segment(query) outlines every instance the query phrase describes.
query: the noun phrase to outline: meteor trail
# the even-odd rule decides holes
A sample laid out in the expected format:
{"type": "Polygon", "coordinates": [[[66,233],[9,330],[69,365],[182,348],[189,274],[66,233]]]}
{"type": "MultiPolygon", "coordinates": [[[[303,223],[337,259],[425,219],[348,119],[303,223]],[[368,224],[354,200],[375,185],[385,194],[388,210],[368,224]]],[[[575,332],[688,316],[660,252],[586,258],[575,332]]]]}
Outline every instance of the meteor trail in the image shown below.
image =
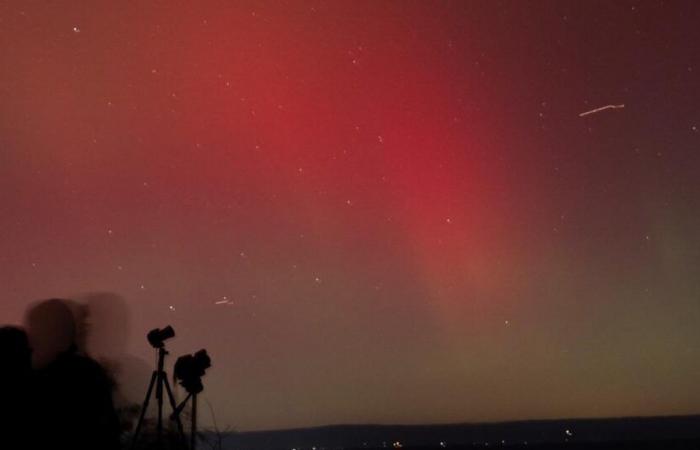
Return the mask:
{"type": "Polygon", "coordinates": [[[621,109],[625,107],[625,105],[624,104],[616,105],[611,104],[601,107],[588,111],[579,114],[579,118],[587,115],[592,114],[608,109],[621,109]]]}

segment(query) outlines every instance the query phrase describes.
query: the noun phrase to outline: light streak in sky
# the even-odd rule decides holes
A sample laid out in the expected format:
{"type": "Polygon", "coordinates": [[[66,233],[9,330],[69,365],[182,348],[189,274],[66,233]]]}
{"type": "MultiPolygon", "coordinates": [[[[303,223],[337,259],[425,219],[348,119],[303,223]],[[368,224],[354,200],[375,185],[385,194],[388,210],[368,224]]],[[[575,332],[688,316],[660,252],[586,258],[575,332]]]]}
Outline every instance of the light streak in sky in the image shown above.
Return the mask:
{"type": "Polygon", "coordinates": [[[588,111],[579,114],[579,117],[583,117],[587,115],[593,114],[607,109],[621,109],[625,107],[625,105],[623,104],[616,105],[611,104],[601,107],[588,111]]]}

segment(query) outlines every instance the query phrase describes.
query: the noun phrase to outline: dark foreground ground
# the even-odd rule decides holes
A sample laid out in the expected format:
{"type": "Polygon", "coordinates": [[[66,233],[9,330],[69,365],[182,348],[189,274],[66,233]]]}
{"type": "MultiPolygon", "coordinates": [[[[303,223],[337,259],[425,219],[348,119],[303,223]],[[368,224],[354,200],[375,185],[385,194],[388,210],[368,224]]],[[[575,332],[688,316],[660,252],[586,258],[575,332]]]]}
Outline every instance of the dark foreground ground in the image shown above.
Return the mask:
{"type": "MultiPolygon", "coordinates": [[[[456,445],[447,447],[431,446],[401,447],[401,450],[444,450],[448,448],[454,450],[496,449],[523,450],[652,450],[700,450],[700,440],[661,440],[657,441],[644,441],[577,443],[566,442],[560,443],[520,444],[483,443],[476,443],[469,445],[456,445]]],[[[219,447],[216,440],[206,441],[199,440],[196,449],[213,450],[239,450],[235,447],[223,445],[219,447]]],[[[177,444],[159,446],[154,443],[148,444],[143,443],[136,448],[140,450],[162,450],[166,449],[181,450],[190,450],[177,444]]],[[[367,446],[360,448],[347,448],[341,450],[387,450],[387,447],[372,448],[367,446]]],[[[130,445],[124,445],[124,449],[131,448],[130,445]]],[[[329,450],[324,447],[316,450],[329,450]]]]}
{"type": "MultiPolygon", "coordinates": [[[[492,443],[488,446],[483,443],[477,443],[470,445],[457,445],[446,448],[456,450],[492,449],[553,450],[623,450],[660,450],[664,449],[673,450],[696,450],[700,449],[700,440],[662,440],[660,441],[637,441],[615,442],[580,443],[562,442],[564,443],[518,444],[501,444],[492,443]]],[[[400,450],[445,450],[445,447],[429,447],[404,447],[400,450]]],[[[359,449],[345,449],[348,450],[361,450],[359,449]]],[[[372,449],[375,450],[384,450],[382,449],[372,449]]]]}
{"type": "MultiPolygon", "coordinates": [[[[639,441],[601,442],[570,442],[533,444],[529,443],[476,443],[469,445],[455,445],[443,447],[439,445],[435,446],[403,446],[399,450],[459,450],[492,449],[527,450],[651,450],[700,450],[700,440],[673,440],[639,441]]],[[[355,448],[349,447],[342,450],[394,450],[394,447],[365,447],[355,448]]],[[[235,447],[227,446],[222,449],[239,450],[235,447]]],[[[200,444],[200,448],[212,448],[205,445],[200,444]]],[[[329,450],[323,447],[316,450],[329,450]]]]}
{"type": "MultiPolygon", "coordinates": [[[[663,449],[673,450],[700,449],[700,416],[689,416],[616,418],[610,419],[585,419],[530,421],[478,424],[400,426],[382,425],[348,425],[286,430],[234,433],[228,433],[219,436],[222,449],[241,450],[446,450],[503,449],[575,450],[592,449],[650,450],[663,449]]],[[[208,448],[205,444],[199,448],[208,448]]]]}

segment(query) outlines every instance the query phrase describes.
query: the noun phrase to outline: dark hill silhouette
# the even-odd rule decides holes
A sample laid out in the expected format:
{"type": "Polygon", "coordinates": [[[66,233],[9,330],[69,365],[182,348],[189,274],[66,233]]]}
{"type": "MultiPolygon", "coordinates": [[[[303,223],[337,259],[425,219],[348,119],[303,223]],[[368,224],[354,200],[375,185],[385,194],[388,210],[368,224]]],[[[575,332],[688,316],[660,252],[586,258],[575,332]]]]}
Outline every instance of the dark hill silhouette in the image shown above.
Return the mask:
{"type": "Polygon", "coordinates": [[[437,425],[343,425],[283,430],[233,433],[228,433],[223,437],[224,448],[243,450],[257,450],[294,449],[298,450],[367,449],[394,448],[394,443],[399,442],[403,448],[484,448],[487,442],[490,448],[506,447],[543,448],[572,448],[695,449],[700,448],[700,415],[693,416],[641,417],[594,419],[541,420],[494,423],[477,423],[437,425]]]}

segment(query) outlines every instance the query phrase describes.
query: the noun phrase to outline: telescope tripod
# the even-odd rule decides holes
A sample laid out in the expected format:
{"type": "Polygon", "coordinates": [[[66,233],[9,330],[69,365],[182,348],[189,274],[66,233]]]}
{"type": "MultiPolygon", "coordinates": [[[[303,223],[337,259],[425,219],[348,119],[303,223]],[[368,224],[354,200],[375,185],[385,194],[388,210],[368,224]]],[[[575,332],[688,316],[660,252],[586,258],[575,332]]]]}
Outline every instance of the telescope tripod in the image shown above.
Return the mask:
{"type": "Polygon", "coordinates": [[[188,400],[192,399],[191,412],[191,426],[190,445],[189,450],[196,450],[197,426],[197,392],[189,392],[187,397],[177,406],[171,416],[171,419],[175,419],[179,421],[179,416],[188,401],[188,400]]]}
{"type": "MultiPolygon", "coordinates": [[[[158,347],[158,356],[157,369],[153,371],[145,399],[143,403],[139,420],[135,430],[130,450],[134,450],[143,425],[144,418],[155,386],[155,396],[157,403],[157,443],[160,448],[162,446],[163,424],[163,395],[164,387],[167,394],[170,405],[173,411],[177,411],[176,403],[166,374],[164,370],[164,362],[165,356],[169,353],[162,347],[158,347]]],[[[183,444],[186,446],[186,440],[183,426],[178,414],[173,413],[171,419],[176,421],[179,434],[183,444]]]]}

